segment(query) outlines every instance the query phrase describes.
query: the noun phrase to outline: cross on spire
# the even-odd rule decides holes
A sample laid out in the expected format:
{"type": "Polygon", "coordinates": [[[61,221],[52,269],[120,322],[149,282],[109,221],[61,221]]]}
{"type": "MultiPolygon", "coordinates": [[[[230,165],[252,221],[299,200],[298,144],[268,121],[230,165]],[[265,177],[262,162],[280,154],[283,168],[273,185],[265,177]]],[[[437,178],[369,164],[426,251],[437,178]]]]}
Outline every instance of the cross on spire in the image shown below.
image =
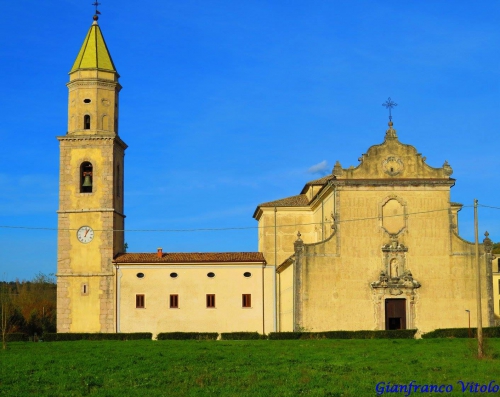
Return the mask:
{"type": "Polygon", "coordinates": [[[389,110],[389,121],[393,122],[392,121],[392,113],[391,111],[393,107],[397,106],[397,103],[396,103],[389,97],[387,101],[381,105],[385,107],[389,110]]]}
{"type": "Polygon", "coordinates": [[[95,15],[97,15],[101,14],[98,10],[98,6],[102,3],[100,3],[96,0],[95,1],[95,2],[91,4],[94,6],[95,6],[95,15]]]}

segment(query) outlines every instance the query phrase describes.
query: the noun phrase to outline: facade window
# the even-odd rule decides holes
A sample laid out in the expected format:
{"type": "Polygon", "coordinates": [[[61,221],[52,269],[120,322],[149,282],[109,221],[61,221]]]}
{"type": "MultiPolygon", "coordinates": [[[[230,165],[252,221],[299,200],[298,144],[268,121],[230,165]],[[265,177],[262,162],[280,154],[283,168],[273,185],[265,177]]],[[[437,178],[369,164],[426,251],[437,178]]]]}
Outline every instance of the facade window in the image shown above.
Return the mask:
{"type": "Polygon", "coordinates": [[[178,295],[176,294],[171,294],[170,297],[170,308],[179,308],[178,303],[179,302],[178,295]]]}
{"type": "Polygon", "coordinates": [[[500,295],[500,278],[498,281],[498,289],[500,295]]]}
{"type": "Polygon", "coordinates": [[[171,272],[173,273],[170,273],[170,277],[173,278],[177,278],[178,276],[179,275],[175,272],[171,272]]]}
{"type": "Polygon", "coordinates": [[[145,274],[141,272],[136,274],[137,278],[141,279],[145,277],[145,274]]]}
{"type": "Polygon", "coordinates": [[[206,297],[206,307],[209,308],[215,308],[215,294],[207,294],[206,297]]]}
{"type": "Polygon", "coordinates": [[[80,192],[83,193],[92,193],[93,183],[93,167],[91,163],[89,162],[83,162],[80,167],[80,192]]]}
{"type": "Polygon", "coordinates": [[[143,294],[136,294],[136,308],[145,308],[145,295],[143,294]]]}
{"type": "Polygon", "coordinates": [[[244,275],[244,277],[248,278],[252,276],[253,275],[249,272],[246,272],[242,275],[244,275]]]}
{"type": "Polygon", "coordinates": [[[84,129],[88,130],[89,128],[90,130],[90,115],[85,115],[84,118],[84,129]]]}
{"type": "Polygon", "coordinates": [[[250,308],[251,306],[251,294],[242,294],[242,307],[246,308],[250,308]]]}
{"type": "Polygon", "coordinates": [[[207,277],[211,278],[215,277],[215,273],[211,272],[208,272],[210,273],[207,273],[207,277]]]}
{"type": "Polygon", "coordinates": [[[89,293],[89,288],[88,284],[84,283],[81,286],[81,295],[88,295],[89,293]]]}

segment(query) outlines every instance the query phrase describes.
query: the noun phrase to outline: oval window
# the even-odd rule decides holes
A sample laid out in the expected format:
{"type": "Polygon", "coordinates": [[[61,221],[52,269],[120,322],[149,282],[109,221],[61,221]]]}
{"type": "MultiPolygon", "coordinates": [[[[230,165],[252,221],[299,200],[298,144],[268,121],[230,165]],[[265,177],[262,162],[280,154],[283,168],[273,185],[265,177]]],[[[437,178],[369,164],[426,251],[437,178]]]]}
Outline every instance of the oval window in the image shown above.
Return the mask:
{"type": "Polygon", "coordinates": [[[215,273],[211,272],[208,272],[210,273],[207,273],[207,277],[211,278],[215,277],[215,273]]]}
{"type": "Polygon", "coordinates": [[[249,272],[245,272],[243,275],[248,278],[249,276],[250,278],[252,274],[249,272]]]}
{"type": "Polygon", "coordinates": [[[170,277],[173,278],[177,278],[178,276],[179,275],[175,272],[171,272],[173,273],[170,273],[170,277]]]}
{"type": "Polygon", "coordinates": [[[91,103],[91,99],[87,99],[89,98],[85,99],[84,98],[84,103],[91,103]]]}
{"type": "Polygon", "coordinates": [[[136,274],[137,278],[141,278],[140,279],[145,277],[144,273],[141,272],[136,274]]]}

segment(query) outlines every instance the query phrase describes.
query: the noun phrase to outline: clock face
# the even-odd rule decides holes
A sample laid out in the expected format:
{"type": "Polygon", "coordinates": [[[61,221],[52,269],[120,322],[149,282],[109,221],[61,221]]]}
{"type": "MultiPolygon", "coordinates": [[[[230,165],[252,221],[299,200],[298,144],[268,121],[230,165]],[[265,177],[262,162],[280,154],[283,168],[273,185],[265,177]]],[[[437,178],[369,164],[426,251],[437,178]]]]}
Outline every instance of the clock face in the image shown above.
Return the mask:
{"type": "Polygon", "coordinates": [[[395,176],[401,173],[403,169],[403,163],[399,157],[393,156],[389,156],[383,163],[383,168],[385,173],[391,176],[395,176]]]}
{"type": "Polygon", "coordinates": [[[83,226],[78,229],[77,233],[77,237],[80,242],[85,244],[89,243],[93,240],[94,234],[94,232],[92,228],[88,226],[83,226]]]}

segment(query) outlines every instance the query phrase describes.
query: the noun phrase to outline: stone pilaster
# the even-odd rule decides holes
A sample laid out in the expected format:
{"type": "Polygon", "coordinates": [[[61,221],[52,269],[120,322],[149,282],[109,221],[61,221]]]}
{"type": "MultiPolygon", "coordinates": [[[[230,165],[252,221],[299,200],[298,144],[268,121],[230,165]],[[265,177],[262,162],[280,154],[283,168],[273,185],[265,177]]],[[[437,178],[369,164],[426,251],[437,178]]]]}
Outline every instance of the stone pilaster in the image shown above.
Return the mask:
{"type": "Polygon", "coordinates": [[[485,237],[483,241],[484,247],[484,259],[486,274],[486,282],[487,302],[488,326],[491,327],[495,325],[494,303],[493,300],[493,286],[492,263],[492,249],[493,243],[489,237],[489,233],[485,231],[485,237]]]}
{"type": "Polygon", "coordinates": [[[302,319],[303,307],[302,309],[303,302],[302,295],[303,297],[302,284],[302,270],[304,258],[304,243],[301,237],[300,231],[297,235],[298,237],[294,244],[295,257],[294,266],[293,272],[294,272],[293,278],[294,288],[294,321],[293,328],[295,332],[300,331],[303,327],[303,317],[302,319]]]}

